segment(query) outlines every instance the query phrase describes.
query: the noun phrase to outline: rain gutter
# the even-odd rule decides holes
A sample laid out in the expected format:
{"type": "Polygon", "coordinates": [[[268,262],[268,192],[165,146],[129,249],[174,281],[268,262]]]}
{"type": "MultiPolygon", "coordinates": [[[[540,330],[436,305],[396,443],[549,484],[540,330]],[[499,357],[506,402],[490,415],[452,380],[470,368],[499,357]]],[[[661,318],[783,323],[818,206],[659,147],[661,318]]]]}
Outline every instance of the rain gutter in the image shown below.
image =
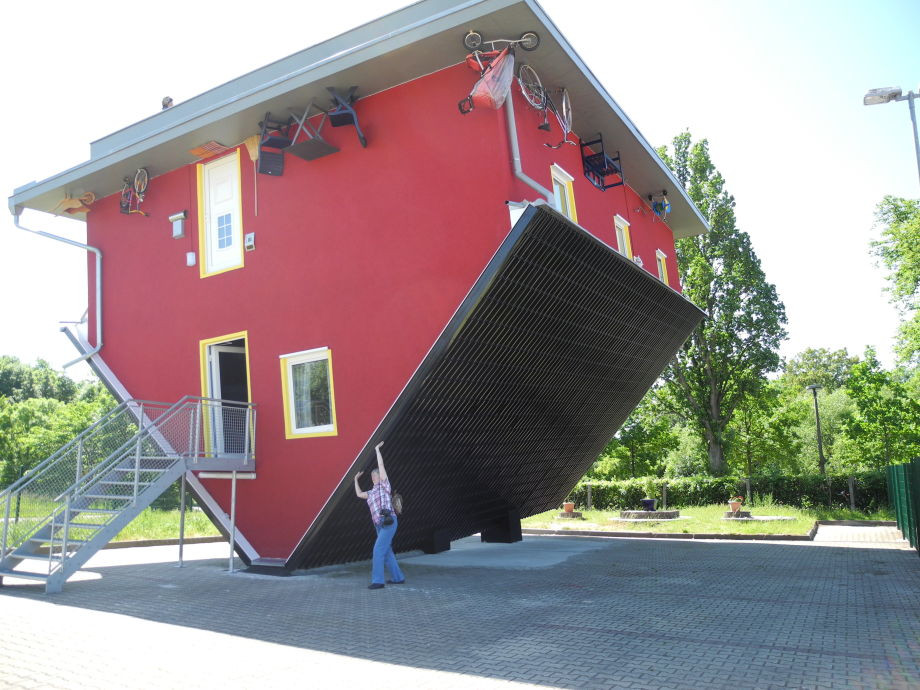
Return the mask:
{"type": "Polygon", "coordinates": [[[96,259],[95,284],[96,346],[79,357],[63,365],[65,369],[82,361],[87,360],[100,351],[103,345],[102,334],[102,252],[98,248],[47,232],[28,228],[20,224],[21,207],[17,207],[14,217],[14,223],[16,227],[22,230],[86,250],[95,254],[96,259]]]}

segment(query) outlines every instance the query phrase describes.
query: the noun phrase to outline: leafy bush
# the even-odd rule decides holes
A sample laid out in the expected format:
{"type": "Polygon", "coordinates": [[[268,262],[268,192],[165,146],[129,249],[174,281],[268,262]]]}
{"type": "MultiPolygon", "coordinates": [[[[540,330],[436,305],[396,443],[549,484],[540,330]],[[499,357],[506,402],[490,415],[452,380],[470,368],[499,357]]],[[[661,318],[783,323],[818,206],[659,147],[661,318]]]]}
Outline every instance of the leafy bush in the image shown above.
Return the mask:
{"type": "MultiPolygon", "coordinates": [[[[704,475],[664,479],[656,477],[643,477],[625,480],[580,482],[569,496],[579,507],[587,507],[587,483],[591,485],[592,507],[599,509],[636,509],[640,507],[640,500],[646,496],[662,498],[662,485],[667,484],[667,503],[669,507],[700,506],[726,502],[731,496],[746,493],[744,479],[740,477],[716,477],[704,475]]],[[[758,506],[758,497],[763,496],[763,504],[792,506],[803,508],[821,507],[844,508],[849,507],[848,476],[798,475],[751,476],[752,506],[758,506]]],[[[887,488],[884,472],[854,472],[856,509],[865,512],[872,512],[888,506],[887,488]]]]}

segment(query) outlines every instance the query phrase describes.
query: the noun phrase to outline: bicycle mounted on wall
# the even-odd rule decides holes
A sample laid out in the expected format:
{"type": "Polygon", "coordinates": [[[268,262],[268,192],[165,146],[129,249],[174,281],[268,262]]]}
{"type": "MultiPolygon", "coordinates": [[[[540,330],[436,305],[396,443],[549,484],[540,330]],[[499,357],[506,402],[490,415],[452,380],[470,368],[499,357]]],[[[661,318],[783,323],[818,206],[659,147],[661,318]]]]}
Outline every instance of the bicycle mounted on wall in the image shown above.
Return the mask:
{"type": "Polygon", "coordinates": [[[124,214],[139,214],[145,216],[150,215],[140,209],[140,205],[144,200],[144,196],[147,189],[149,178],[146,168],[139,168],[136,172],[134,178],[125,177],[120,199],[120,212],[124,214]]]}
{"type": "Polygon", "coordinates": [[[549,148],[558,149],[564,144],[577,145],[568,138],[572,130],[572,109],[571,100],[567,89],[562,87],[550,89],[543,86],[535,70],[529,64],[524,64],[519,67],[518,82],[525,100],[534,108],[542,111],[544,121],[537,128],[547,132],[551,130],[548,118],[547,111],[551,111],[555,116],[563,135],[561,141],[555,145],[544,143],[549,148]],[[559,102],[554,101],[553,95],[559,102]]]}
{"type": "Polygon", "coordinates": [[[510,85],[514,78],[514,47],[518,46],[527,51],[535,50],[541,41],[535,32],[526,32],[518,39],[496,39],[486,42],[491,48],[485,51],[478,49],[484,44],[481,34],[475,31],[469,31],[463,39],[464,46],[473,51],[465,57],[467,65],[472,69],[479,72],[480,77],[467,97],[458,103],[458,108],[461,114],[468,114],[476,107],[496,109],[501,108],[510,91],[510,85]],[[496,49],[496,44],[504,44],[503,50],[496,49]]]}

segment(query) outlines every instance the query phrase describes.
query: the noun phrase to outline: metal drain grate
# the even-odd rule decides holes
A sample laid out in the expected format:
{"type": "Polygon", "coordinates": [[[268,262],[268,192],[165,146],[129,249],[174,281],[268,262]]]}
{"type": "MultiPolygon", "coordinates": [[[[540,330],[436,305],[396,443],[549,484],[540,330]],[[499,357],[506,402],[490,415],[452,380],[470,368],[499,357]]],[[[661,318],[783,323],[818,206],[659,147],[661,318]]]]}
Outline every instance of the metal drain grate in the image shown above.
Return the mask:
{"type": "Polygon", "coordinates": [[[511,509],[523,517],[557,506],[584,473],[704,315],[698,308],[640,268],[545,206],[531,208],[523,215],[360,456],[288,562],[288,567],[309,567],[369,558],[374,536],[365,504],[353,497],[352,472],[370,468],[373,444],[385,439],[387,470],[394,488],[405,496],[406,506],[393,547],[400,552],[424,547],[438,530],[453,541],[503,521],[511,509]]]}

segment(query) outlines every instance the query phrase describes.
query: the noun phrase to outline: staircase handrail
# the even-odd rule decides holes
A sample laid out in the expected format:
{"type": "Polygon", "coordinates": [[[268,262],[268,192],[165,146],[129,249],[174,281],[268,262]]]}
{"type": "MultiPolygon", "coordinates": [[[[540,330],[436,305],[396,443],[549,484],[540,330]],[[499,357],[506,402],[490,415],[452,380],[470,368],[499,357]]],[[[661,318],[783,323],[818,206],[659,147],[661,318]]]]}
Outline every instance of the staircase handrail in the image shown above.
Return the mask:
{"type": "MultiPolygon", "coordinates": [[[[99,427],[109,422],[117,415],[133,407],[137,408],[142,405],[162,404],[152,401],[137,399],[129,399],[119,404],[94,423],[87,427],[70,441],[62,446],[23,476],[0,491],[0,502],[4,499],[7,495],[40,478],[58,458],[69,450],[81,440],[89,436],[99,427]]],[[[143,425],[142,421],[138,418],[138,424],[143,425]]],[[[135,417],[139,417],[135,408],[135,417]]]]}
{"type": "MultiPolygon", "coordinates": [[[[209,398],[198,396],[185,395],[175,403],[155,420],[138,431],[135,435],[79,479],[74,482],[58,496],[54,499],[57,503],[69,494],[74,498],[80,486],[93,484],[100,475],[109,471],[113,466],[124,459],[125,452],[146,436],[152,436],[160,428],[170,422],[177,416],[187,409],[193,409],[202,403],[215,403],[219,405],[229,404],[241,408],[255,409],[256,405],[250,402],[209,398]]],[[[193,452],[190,448],[183,453],[181,450],[171,449],[176,456],[189,455],[193,452]]],[[[167,453],[160,441],[156,441],[166,455],[167,453]]]]}
{"type": "Polygon", "coordinates": [[[97,475],[103,471],[109,471],[111,465],[122,460],[126,451],[145,436],[149,436],[151,431],[175,416],[194,397],[185,395],[174,403],[155,420],[151,420],[149,424],[139,427],[137,433],[125,442],[89,471],[74,482],[57,496],[54,501],[59,502],[66,496],[75,492],[78,487],[95,480],[97,475]]]}

